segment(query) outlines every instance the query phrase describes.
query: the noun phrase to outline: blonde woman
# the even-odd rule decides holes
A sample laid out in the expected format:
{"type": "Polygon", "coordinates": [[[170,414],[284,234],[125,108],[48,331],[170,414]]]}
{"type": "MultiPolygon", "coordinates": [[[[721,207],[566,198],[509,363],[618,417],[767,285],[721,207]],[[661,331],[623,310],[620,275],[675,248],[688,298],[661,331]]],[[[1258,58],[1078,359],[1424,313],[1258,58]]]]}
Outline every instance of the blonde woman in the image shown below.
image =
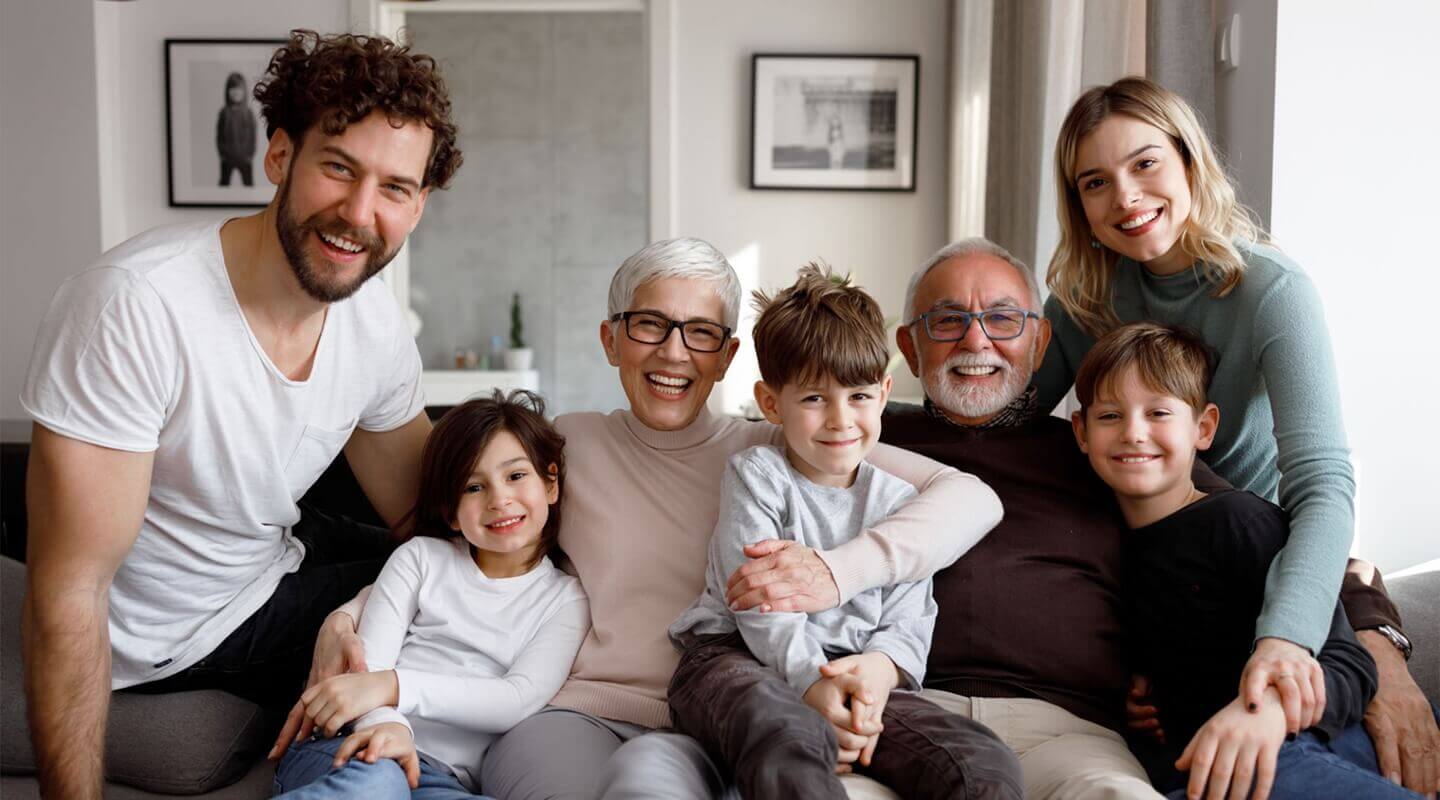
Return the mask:
{"type": "MultiPolygon", "coordinates": [[[[1129,78],[1085,92],[1073,106],[1060,130],[1055,155],[1061,238],[1046,279],[1052,293],[1045,308],[1055,339],[1036,378],[1040,408],[1052,409],[1073,383],[1080,362],[1097,338],[1125,323],[1147,320],[1184,325],[1199,331],[1220,356],[1209,394],[1225,419],[1206,458],[1210,468],[1236,486],[1277,502],[1290,514],[1291,536],[1270,567],[1263,607],[1255,630],[1256,646],[1241,679],[1242,700],[1253,710],[1271,683],[1282,696],[1291,733],[1316,724],[1325,705],[1325,681],[1315,658],[1329,629],[1353,533],[1354,480],[1341,416],[1339,389],[1320,299],[1306,273],[1270,244],[1240,203],[1192,109],[1179,96],[1144,78],[1129,78]]],[[[1139,473],[1164,458],[1127,464],[1139,473]]]]}

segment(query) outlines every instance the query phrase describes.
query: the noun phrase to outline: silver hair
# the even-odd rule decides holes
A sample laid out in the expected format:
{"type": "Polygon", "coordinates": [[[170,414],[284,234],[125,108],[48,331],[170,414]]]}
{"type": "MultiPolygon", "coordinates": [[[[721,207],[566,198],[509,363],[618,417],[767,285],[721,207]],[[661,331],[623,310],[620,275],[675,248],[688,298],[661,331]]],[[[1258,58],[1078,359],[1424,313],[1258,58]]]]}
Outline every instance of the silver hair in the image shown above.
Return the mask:
{"type": "Polygon", "coordinates": [[[646,246],[626,259],[614,274],[609,289],[607,318],[629,309],[639,288],[652,281],[667,278],[685,278],[709,281],[715,294],[721,299],[723,307],[722,323],[733,330],[737,327],[740,310],[742,289],[738,275],[723,254],[709,243],[699,239],[686,237],[657,241],[646,246]]]}
{"type": "Polygon", "coordinates": [[[1043,315],[1038,281],[1033,271],[1023,262],[999,245],[983,237],[972,237],[948,244],[932,255],[912,275],[906,290],[904,312],[907,326],[917,320],[919,315],[914,306],[918,285],[932,269],[945,261],[958,257],[975,254],[989,255],[1005,261],[1015,267],[1024,280],[1030,295],[1030,310],[1043,315]]]}

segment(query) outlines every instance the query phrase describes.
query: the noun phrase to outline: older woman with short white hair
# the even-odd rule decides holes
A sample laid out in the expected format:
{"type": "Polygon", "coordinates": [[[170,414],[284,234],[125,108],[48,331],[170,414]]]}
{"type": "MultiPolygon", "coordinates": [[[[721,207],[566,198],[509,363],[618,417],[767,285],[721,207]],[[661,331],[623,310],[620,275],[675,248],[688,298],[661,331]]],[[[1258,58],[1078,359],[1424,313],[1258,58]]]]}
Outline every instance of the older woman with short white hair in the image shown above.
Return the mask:
{"type": "MultiPolygon", "coordinates": [[[[671,731],[666,689],[679,658],[666,633],[670,624],[704,589],[708,542],[719,515],[719,484],[728,457],[756,444],[782,442],[777,426],[712,414],[705,405],[716,382],[723,378],[741,344],[734,335],[741,302],[741,283],[724,255],[703,240],[684,238],[652,243],[624,261],[611,282],[607,318],[599,323],[599,340],[610,363],[617,368],[630,408],[610,412],[561,415],[555,423],[566,438],[567,480],[559,542],[590,598],[592,628],[575,661],[570,678],[548,707],[519,724],[488,750],[480,776],[486,794],[508,799],[567,797],[712,797],[724,790],[721,772],[693,739],[671,731]]],[[[777,609],[811,611],[831,607],[868,588],[925,578],[956,560],[999,521],[1002,511],[997,496],[978,479],[914,454],[880,444],[869,459],[879,467],[913,483],[921,493],[899,513],[835,550],[820,553],[791,543],[763,542],[750,554],[757,557],[732,579],[732,596],[743,608],[763,604],[777,609]]]]}

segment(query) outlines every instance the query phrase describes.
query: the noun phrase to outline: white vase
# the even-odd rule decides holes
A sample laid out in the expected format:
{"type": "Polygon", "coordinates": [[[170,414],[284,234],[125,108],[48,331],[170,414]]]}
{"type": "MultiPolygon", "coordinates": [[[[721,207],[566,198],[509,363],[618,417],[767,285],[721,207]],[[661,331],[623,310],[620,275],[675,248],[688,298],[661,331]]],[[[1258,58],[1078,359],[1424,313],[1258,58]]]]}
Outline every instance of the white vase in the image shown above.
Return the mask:
{"type": "Polygon", "coordinates": [[[510,371],[522,371],[531,369],[533,358],[533,349],[528,348],[512,348],[505,351],[504,358],[505,368],[510,371]]]}

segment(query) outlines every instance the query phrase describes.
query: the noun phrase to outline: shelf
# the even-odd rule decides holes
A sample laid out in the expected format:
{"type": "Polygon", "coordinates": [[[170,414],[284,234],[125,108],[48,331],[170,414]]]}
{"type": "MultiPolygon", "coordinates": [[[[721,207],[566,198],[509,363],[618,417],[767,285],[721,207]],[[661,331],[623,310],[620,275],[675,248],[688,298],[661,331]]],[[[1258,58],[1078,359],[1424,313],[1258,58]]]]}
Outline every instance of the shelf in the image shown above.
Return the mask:
{"type": "Polygon", "coordinates": [[[483,370],[424,370],[422,381],[426,404],[430,406],[452,406],[478,395],[487,395],[496,388],[508,393],[515,388],[539,392],[539,375],[537,370],[505,371],[483,370]]]}

